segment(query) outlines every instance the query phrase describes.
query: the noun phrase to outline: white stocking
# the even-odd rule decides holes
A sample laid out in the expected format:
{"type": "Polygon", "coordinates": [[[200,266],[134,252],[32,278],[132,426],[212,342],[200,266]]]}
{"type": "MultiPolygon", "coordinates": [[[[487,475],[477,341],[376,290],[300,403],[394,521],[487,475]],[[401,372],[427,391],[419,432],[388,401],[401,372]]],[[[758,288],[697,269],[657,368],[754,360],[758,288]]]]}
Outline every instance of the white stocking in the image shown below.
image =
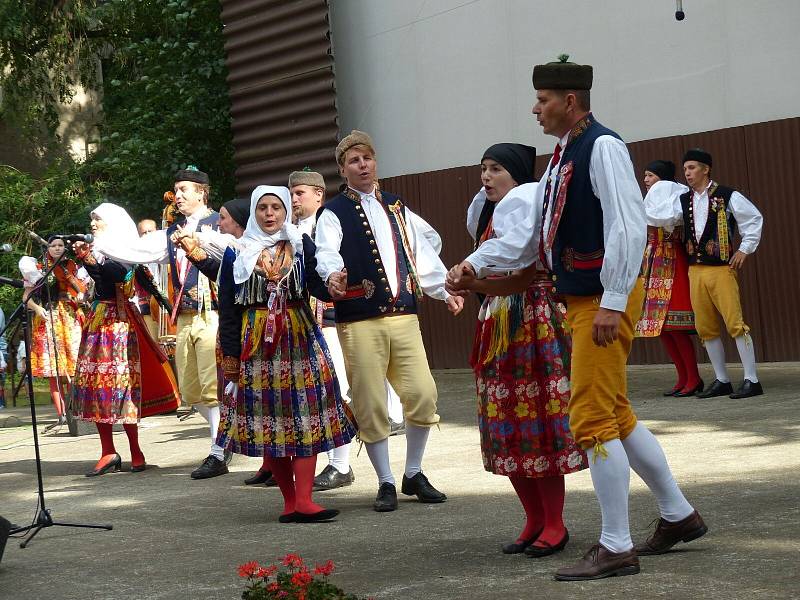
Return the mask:
{"type": "Polygon", "coordinates": [[[617,553],[629,551],[633,546],[630,535],[628,513],[628,503],[630,472],[630,467],[625,450],[619,439],[613,439],[603,444],[607,453],[605,458],[593,449],[587,450],[591,475],[595,491],[601,508],[602,528],[599,543],[612,552],[617,553]]]}
{"type": "Polygon", "coordinates": [[[430,431],[430,427],[422,427],[408,424],[406,432],[406,440],[407,446],[405,470],[405,477],[411,478],[421,471],[421,464],[430,431]]]}
{"type": "Polygon", "coordinates": [[[368,455],[378,477],[379,484],[388,483],[395,484],[395,480],[390,467],[389,455],[388,438],[372,443],[365,443],[368,455]]]}
{"type": "Polygon", "coordinates": [[[622,442],[631,467],[644,482],[656,497],[662,519],[671,522],[676,522],[682,520],[693,513],[694,509],[687,501],[676,483],[661,447],[654,435],[639,421],[635,428],[622,442]]]}
{"type": "Polygon", "coordinates": [[[737,348],[744,371],[744,378],[754,383],[758,382],[758,378],[756,368],[756,361],[752,337],[747,333],[735,338],[737,348]]]}
{"type": "Polygon", "coordinates": [[[720,337],[709,340],[704,340],[703,344],[710,359],[714,370],[716,379],[723,383],[730,382],[726,366],[724,347],[720,337]]]}

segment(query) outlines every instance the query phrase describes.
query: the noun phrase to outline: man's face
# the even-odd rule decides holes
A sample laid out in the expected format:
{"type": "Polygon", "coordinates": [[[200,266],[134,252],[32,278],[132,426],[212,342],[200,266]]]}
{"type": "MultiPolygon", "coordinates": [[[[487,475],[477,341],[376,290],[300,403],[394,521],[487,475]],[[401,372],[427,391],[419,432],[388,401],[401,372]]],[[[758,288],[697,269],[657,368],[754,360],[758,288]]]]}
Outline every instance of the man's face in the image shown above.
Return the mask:
{"type": "Polygon", "coordinates": [[[185,216],[190,216],[205,206],[203,191],[198,184],[188,181],[180,181],[175,183],[174,189],[177,209],[185,216]]]}
{"type": "Polygon", "coordinates": [[[706,165],[697,161],[692,160],[684,162],[684,175],[688,185],[693,188],[696,189],[706,183],[707,181],[710,168],[706,165]]]}
{"type": "Polygon", "coordinates": [[[307,185],[296,185],[291,188],[291,199],[293,216],[295,220],[305,219],[311,216],[318,210],[321,205],[323,197],[322,191],[318,187],[307,185]]]}
{"type": "Polygon", "coordinates": [[[569,123],[567,95],[553,90],[537,90],[536,95],[536,102],[531,112],[536,116],[537,120],[542,127],[545,134],[561,137],[569,130],[569,123]]]}
{"type": "Polygon", "coordinates": [[[149,233],[156,231],[156,225],[154,221],[150,220],[143,220],[138,223],[137,228],[139,236],[141,237],[149,233]]]}
{"type": "Polygon", "coordinates": [[[371,150],[365,146],[356,146],[346,151],[340,172],[350,187],[361,192],[367,193],[373,191],[376,180],[377,163],[371,150]]]}

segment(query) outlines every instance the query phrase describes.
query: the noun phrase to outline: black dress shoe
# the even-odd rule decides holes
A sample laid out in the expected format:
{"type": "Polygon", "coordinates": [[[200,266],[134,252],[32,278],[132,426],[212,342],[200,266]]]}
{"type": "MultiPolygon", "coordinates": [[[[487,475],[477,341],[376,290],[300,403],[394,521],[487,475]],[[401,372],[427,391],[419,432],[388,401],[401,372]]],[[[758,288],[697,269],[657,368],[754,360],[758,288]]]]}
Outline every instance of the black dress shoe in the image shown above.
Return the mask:
{"type": "Polygon", "coordinates": [[[380,485],[373,507],[376,512],[388,512],[395,511],[398,505],[397,494],[395,485],[386,481],[380,485]]]}
{"type": "Polygon", "coordinates": [[[355,479],[352,468],[350,468],[348,473],[344,474],[330,464],[325,467],[321,473],[314,478],[313,487],[313,491],[325,491],[351,485],[355,479]]]}
{"type": "Polygon", "coordinates": [[[401,489],[402,493],[406,495],[416,495],[419,501],[425,503],[441,503],[447,500],[447,496],[434,488],[430,483],[425,475],[421,471],[409,479],[404,474],[401,489]]]}
{"type": "Polygon", "coordinates": [[[95,469],[88,473],[86,473],[86,477],[92,477],[102,475],[109,471],[113,471],[117,472],[121,470],[121,458],[119,454],[115,454],[113,458],[101,468],[95,469]]]}
{"type": "Polygon", "coordinates": [[[229,473],[227,466],[223,460],[218,459],[212,455],[209,455],[197,469],[193,471],[190,475],[192,479],[203,479],[210,478],[229,473]]]}
{"type": "Polygon", "coordinates": [[[505,544],[501,547],[503,554],[518,554],[523,552],[538,538],[542,531],[541,529],[536,532],[528,539],[519,539],[514,542],[505,544]]]}
{"type": "Polygon", "coordinates": [[[310,514],[298,512],[294,512],[294,522],[299,523],[306,523],[327,522],[332,520],[341,512],[336,509],[326,509],[310,514]]]}
{"type": "Polygon", "coordinates": [[[284,514],[280,515],[278,519],[279,523],[294,523],[296,520],[296,512],[291,512],[293,513],[284,514]]]}
{"type": "Polygon", "coordinates": [[[738,399],[751,397],[761,395],[763,394],[763,389],[760,382],[755,382],[745,379],[739,389],[729,397],[733,399],[738,399]]]}
{"type": "Polygon", "coordinates": [[[544,546],[530,545],[525,551],[525,555],[529,557],[539,558],[549,556],[555,553],[563,550],[569,540],[569,535],[566,529],[564,535],[560,541],[556,545],[551,545],[544,541],[536,541],[544,546]]]}
{"type": "Polygon", "coordinates": [[[674,397],[687,397],[694,396],[698,394],[702,393],[704,387],[704,383],[701,378],[698,385],[693,388],[689,389],[684,389],[674,393],[674,397]]]}
{"type": "Polygon", "coordinates": [[[663,391],[663,396],[666,397],[674,396],[676,394],[680,391],[680,388],[676,387],[674,387],[670,389],[664,392],[663,391]]]}
{"type": "Polygon", "coordinates": [[[709,387],[704,392],[697,394],[697,398],[709,398],[733,394],[732,384],[729,382],[722,383],[716,378],[709,387]]]}
{"type": "Polygon", "coordinates": [[[259,469],[254,475],[244,481],[244,484],[249,486],[250,485],[266,484],[268,480],[272,478],[272,474],[271,471],[264,471],[259,469]]]}
{"type": "Polygon", "coordinates": [[[130,472],[135,473],[141,472],[145,471],[147,467],[147,463],[143,463],[139,465],[131,465],[130,472]]]}

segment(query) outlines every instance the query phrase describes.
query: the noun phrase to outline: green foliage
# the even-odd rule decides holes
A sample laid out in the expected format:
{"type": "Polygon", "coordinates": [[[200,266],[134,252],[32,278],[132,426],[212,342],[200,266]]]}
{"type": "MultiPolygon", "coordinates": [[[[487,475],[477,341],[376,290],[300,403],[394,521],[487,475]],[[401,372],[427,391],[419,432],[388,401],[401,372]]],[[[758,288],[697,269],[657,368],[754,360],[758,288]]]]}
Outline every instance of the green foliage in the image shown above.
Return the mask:
{"type": "MultiPolygon", "coordinates": [[[[234,196],[234,162],[219,0],[0,0],[0,119],[22,131],[41,156],[59,156],[41,176],[34,177],[7,167],[0,167],[0,242],[11,242],[25,249],[24,228],[33,228],[42,235],[59,231],[85,231],[89,209],[104,199],[123,205],[134,218],[159,216],[163,207],[162,194],[172,188],[174,172],[190,163],[209,173],[212,185],[211,205],[218,206],[234,196]],[[96,126],[100,136],[98,150],[84,163],[76,163],[67,156],[57,135],[59,103],[68,103],[77,85],[100,92],[102,108],[96,126]]],[[[19,254],[0,256],[0,275],[16,277],[19,254]]],[[[7,309],[13,293],[0,287],[0,303],[7,309]]]]}
{"type": "MultiPolygon", "coordinates": [[[[99,182],[89,187],[82,178],[79,171],[80,167],[68,161],[57,161],[39,178],[6,166],[0,166],[0,242],[12,244],[14,252],[0,255],[0,274],[14,278],[19,278],[17,263],[22,255],[38,256],[41,250],[27,237],[27,230],[33,230],[45,236],[50,233],[88,231],[89,209],[101,201],[103,187],[99,182]]],[[[22,298],[18,289],[0,285],[0,304],[7,315],[22,298]]]]}

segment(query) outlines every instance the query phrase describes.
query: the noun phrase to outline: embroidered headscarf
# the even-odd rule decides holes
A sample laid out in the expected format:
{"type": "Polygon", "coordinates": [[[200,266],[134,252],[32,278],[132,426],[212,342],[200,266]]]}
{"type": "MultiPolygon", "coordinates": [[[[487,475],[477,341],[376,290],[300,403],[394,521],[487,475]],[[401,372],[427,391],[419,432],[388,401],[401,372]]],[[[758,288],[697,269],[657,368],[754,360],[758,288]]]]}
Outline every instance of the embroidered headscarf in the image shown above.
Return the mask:
{"type": "Polygon", "coordinates": [[[91,211],[91,215],[97,217],[106,223],[106,228],[98,232],[94,239],[93,248],[93,253],[98,260],[103,260],[107,257],[118,257],[126,254],[127,250],[138,244],[139,238],[136,224],[124,208],[112,203],[104,202],[91,211]]]}
{"type": "Polygon", "coordinates": [[[255,188],[251,195],[250,208],[250,213],[244,235],[240,238],[239,243],[241,249],[233,265],[234,283],[241,284],[249,279],[263,250],[274,247],[278,242],[287,240],[291,243],[295,253],[302,253],[302,238],[296,227],[291,221],[291,205],[289,189],[283,186],[272,186],[262,185],[255,188]],[[256,207],[260,199],[266,195],[273,195],[280,199],[286,211],[286,217],[281,229],[272,234],[265,233],[258,224],[255,217],[256,207]]]}

